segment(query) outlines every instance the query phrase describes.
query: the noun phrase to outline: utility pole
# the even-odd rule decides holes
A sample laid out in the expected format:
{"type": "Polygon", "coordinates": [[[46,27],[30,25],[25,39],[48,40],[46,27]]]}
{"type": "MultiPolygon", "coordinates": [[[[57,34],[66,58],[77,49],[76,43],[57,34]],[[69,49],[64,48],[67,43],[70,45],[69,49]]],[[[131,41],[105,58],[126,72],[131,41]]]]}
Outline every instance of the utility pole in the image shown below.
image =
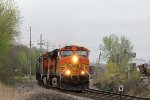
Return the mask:
{"type": "Polygon", "coordinates": [[[119,68],[119,60],[120,62],[119,55],[120,55],[118,51],[118,54],[116,54],[117,56],[117,65],[119,68]]]}
{"type": "Polygon", "coordinates": [[[100,65],[100,58],[102,54],[101,53],[100,51],[98,63],[98,68],[100,65]]]}
{"type": "MultiPolygon", "coordinates": [[[[129,53],[127,51],[126,46],[124,52],[125,56],[125,60],[126,62],[129,61],[129,53]]],[[[128,79],[130,78],[130,69],[129,64],[127,67],[128,79]]]]}
{"type": "Polygon", "coordinates": [[[31,25],[30,28],[30,52],[29,65],[29,69],[30,67],[29,74],[29,78],[31,81],[31,58],[32,60],[31,55],[31,45],[32,47],[31,40],[31,25]]]}
{"type": "Polygon", "coordinates": [[[40,36],[40,43],[37,44],[40,45],[40,50],[42,54],[42,45],[44,45],[46,44],[42,42],[45,40],[42,40],[42,33],[40,36]]]}

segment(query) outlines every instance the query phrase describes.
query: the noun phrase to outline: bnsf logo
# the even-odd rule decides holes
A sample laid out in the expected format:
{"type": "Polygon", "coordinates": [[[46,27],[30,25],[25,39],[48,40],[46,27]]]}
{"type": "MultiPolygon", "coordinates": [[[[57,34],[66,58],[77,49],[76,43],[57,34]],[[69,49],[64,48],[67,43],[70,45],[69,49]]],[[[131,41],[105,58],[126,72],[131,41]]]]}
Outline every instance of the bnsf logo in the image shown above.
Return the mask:
{"type": "Polygon", "coordinates": [[[64,65],[66,69],[66,67],[71,68],[84,68],[88,67],[88,65],[82,64],[66,64],[64,65]]]}

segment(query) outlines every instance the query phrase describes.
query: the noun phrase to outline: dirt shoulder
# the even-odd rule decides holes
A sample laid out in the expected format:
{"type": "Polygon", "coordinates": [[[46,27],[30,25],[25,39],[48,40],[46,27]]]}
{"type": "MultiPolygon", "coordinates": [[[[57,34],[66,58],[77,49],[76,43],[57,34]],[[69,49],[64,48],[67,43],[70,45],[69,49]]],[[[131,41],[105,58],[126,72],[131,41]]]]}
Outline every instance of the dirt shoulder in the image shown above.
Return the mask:
{"type": "Polygon", "coordinates": [[[89,100],[86,98],[79,97],[64,93],[60,92],[50,89],[46,89],[40,86],[35,82],[25,82],[27,83],[23,83],[18,86],[17,87],[15,91],[19,92],[18,93],[18,97],[17,95],[13,100],[89,100]]]}

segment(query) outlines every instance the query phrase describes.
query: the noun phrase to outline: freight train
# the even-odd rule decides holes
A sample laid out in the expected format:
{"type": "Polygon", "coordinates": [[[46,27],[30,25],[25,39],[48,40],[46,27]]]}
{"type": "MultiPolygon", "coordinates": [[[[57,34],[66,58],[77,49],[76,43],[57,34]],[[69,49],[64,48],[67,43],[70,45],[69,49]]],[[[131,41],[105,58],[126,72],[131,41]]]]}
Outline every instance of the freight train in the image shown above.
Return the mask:
{"type": "Polygon", "coordinates": [[[88,89],[89,87],[89,79],[90,75],[89,70],[90,70],[89,65],[89,52],[90,52],[87,48],[79,46],[73,45],[69,46],[66,46],[62,48],[53,50],[53,51],[42,54],[38,59],[36,65],[36,80],[41,84],[45,86],[54,87],[61,88],[59,89],[74,90],[81,90],[88,89]]]}

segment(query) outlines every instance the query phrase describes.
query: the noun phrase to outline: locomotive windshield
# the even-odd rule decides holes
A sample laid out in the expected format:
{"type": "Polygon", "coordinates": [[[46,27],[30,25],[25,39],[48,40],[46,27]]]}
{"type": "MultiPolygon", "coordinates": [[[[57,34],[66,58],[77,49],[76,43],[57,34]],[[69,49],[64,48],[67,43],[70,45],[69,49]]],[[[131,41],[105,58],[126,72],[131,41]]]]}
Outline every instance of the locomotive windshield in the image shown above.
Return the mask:
{"type": "Polygon", "coordinates": [[[76,51],[68,50],[63,50],[65,51],[61,51],[61,57],[71,56],[75,54],[80,55],[78,56],[88,57],[88,51],[84,51],[80,50],[76,51]]]}
{"type": "Polygon", "coordinates": [[[61,51],[61,56],[64,57],[73,55],[73,51],[61,51]]]}
{"type": "Polygon", "coordinates": [[[88,53],[87,51],[76,51],[77,54],[81,56],[87,57],[88,53]]]}

